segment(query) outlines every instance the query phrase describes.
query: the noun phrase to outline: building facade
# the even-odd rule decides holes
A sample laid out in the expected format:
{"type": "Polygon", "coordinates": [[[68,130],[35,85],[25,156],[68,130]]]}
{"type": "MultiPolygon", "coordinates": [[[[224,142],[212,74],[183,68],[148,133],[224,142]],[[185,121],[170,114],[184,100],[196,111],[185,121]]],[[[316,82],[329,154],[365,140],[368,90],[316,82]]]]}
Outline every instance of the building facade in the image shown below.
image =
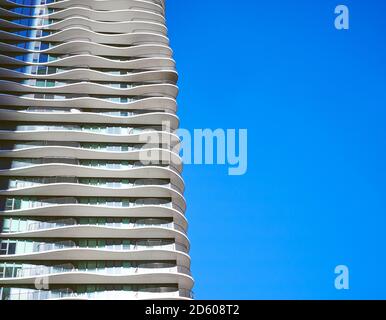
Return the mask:
{"type": "Polygon", "coordinates": [[[178,152],[178,138],[174,132],[180,123],[176,115],[177,75],[167,35],[164,0],[0,0],[0,282],[0,299],[7,300],[77,299],[192,299],[193,280],[190,273],[189,244],[185,214],[184,183],[181,176],[182,164],[178,152]]]}

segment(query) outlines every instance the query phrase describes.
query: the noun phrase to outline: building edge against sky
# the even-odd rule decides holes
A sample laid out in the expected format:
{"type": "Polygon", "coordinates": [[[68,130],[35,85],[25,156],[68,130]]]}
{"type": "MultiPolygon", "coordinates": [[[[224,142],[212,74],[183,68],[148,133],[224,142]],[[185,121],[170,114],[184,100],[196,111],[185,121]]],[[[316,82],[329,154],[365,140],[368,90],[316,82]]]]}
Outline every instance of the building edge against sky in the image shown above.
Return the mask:
{"type": "Polygon", "coordinates": [[[0,299],[14,300],[69,299],[191,299],[193,283],[190,271],[189,244],[185,214],[184,182],[181,176],[182,165],[179,155],[171,151],[178,140],[174,133],[180,123],[176,114],[177,74],[168,39],[163,1],[117,0],[113,1],[77,0],[0,0],[0,262],[0,299]],[[172,145],[162,143],[146,144],[144,136],[171,138],[172,145]],[[151,151],[151,162],[141,162],[142,155],[151,151]],[[165,129],[164,122],[170,123],[170,128],[165,129]]]}

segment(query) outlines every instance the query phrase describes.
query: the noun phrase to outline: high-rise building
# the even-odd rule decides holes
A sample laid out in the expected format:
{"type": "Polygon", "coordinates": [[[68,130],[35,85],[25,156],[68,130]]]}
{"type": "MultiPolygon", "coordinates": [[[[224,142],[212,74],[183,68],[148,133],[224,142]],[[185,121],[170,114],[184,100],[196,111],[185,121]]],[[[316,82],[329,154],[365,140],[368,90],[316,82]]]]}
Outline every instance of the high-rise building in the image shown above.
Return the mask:
{"type": "Polygon", "coordinates": [[[175,133],[180,121],[176,115],[177,75],[167,35],[164,0],[0,0],[0,290],[0,298],[8,300],[36,299],[190,299],[193,282],[190,272],[189,244],[185,214],[184,183],[181,176],[182,164],[178,152],[178,138],[175,133]]]}

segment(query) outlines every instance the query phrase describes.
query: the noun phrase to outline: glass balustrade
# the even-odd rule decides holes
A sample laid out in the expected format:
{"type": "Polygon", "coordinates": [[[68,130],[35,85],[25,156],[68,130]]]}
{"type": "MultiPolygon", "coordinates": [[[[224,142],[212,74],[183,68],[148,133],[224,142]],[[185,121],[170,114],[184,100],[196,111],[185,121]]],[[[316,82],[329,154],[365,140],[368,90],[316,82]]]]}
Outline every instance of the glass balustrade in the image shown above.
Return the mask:
{"type": "MultiPolygon", "coordinates": [[[[143,164],[141,161],[115,161],[111,160],[107,161],[91,160],[81,160],[70,158],[32,158],[30,159],[16,159],[12,160],[9,166],[11,169],[20,168],[30,167],[35,165],[50,164],[63,164],[76,165],[85,167],[89,167],[101,169],[116,170],[126,170],[134,168],[138,168],[152,166],[163,168],[172,168],[172,164],[150,163],[143,164]]],[[[176,172],[177,168],[174,169],[176,172]]]]}
{"type": "Polygon", "coordinates": [[[160,206],[170,208],[178,208],[169,200],[165,199],[151,198],[135,199],[133,200],[121,198],[113,199],[115,198],[80,198],[68,197],[41,199],[34,197],[16,197],[12,198],[7,198],[5,208],[6,211],[19,210],[24,210],[59,205],[68,205],[72,204],[81,205],[87,205],[99,207],[122,208],[132,208],[146,206],[160,206]]]}
{"type": "Polygon", "coordinates": [[[3,218],[2,233],[15,233],[36,231],[75,226],[107,227],[123,229],[127,229],[128,230],[138,228],[152,228],[156,227],[170,229],[179,231],[186,234],[186,230],[180,225],[174,222],[159,218],[143,218],[139,219],[129,218],[83,218],[77,219],[73,218],[38,221],[29,219],[29,220],[13,217],[15,218],[3,218]]]}
{"type": "MultiPolygon", "coordinates": [[[[6,56],[20,61],[31,63],[38,64],[57,61],[62,60],[68,58],[78,58],[80,55],[70,54],[48,54],[44,52],[38,52],[41,50],[45,50],[49,48],[48,42],[44,42],[39,40],[30,42],[30,43],[26,49],[33,50],[37,52],[32,52],[20,54],[20,53],[15,54],[6,52],[6,56]]],[[[21,30],[10,32],[13,34],[31,38],[35,38],[47,36],[56,33],[53,31],[47,31],[39,29],[35,30],[21,30]]],[[[127,62],[142,59],[139,57],[108,56],[87,54],[87,56],[92,56],[98,59],[107,59],[113,62],[127,62]]],[[[26,44],[23,46],[27,46],[26,42],[19,42],[26,44]]],[[[116,85],[112,84],[114,86],[116,85]]]]}
{"type": "Polygon", "coordinates": [[[184,298],[193,299],[193,294],[190,290],[170,288],[164,288],[142,291],[127,291],[109,290],[103,291],[75,292],[70,289],[65,289],[53,291],[33,290],[34,289],[24,290],[17,288],[11,288],[16,289],[10,293],[2,291],[2,300],[45,300],[68,299],[89,299],[106,300],[110,299],[117,300],[144,299],[174,298],[184,298]]]}
{"type": "MultiPolygon", "coordinates": [[[[89,143],[87,144],[83,144],[82,143],[81,148],[93,150],[103,151],[112,152],[124,152],[140,150],[146,150],[145,145],[141,145],[119,144],[108,144],[110,145],[100,143],[100,144],[93,143],[89,143]]],[[[151,147],[155,148],[160,146],[151,145],[146,146],[151,147]]]]}
{"type": "Polygon", "coordinates": [[[44,37],[55,34],[57,32],[53,31],[50,31],[38,29],[28,29],[24,30],[19,30],[7,31],[10,33],[14,35],[15,35],[27,38],[39,38],[44,37]]]}
{"type": "MultiPolygon", "coordinates": [[[[94,68],[83,66],[80,68],[48,66],[39,66],[36,65],[32,66],[23,66],[11,69],[24,74],[39,75],[48,75],[70,71],[77,70],[83,70],[99,72],[105,74],[105,75],[122,76],[130,75],[146,71],[147,70],[135,69],[128,69],[124,70],[120,69],[102,69],[94,68]]],[[[55,44],[53,43],[38,41],[33,41],[31,42],[21,42],[14,44],[15,46],[26,49],[35,50],[44,50],[55,47],[55,44]]]]}
{"type": "MultiPolygon", "coordinates": [[[[40,7],[18,7],[14,8],[7,8],[8,11],[26,16],[40,16],[50,14],[56,12],[57,9],[52,8],[40,7]]],[[[23,1],[17,0],[10,1],[16,3],[21,4],[25,4],[21,2],[23,1]]]]}
{"type": "MultiPolygon", "coordinates": [[[[29,159],[16,159],[12,160],[10,164],[0,169],[18,169],[31,167],[39,165],[48,164],[57,164],[55,165],[63,164],[80,166],[87,167],[110,170],[126,170],[138,168],[149,167],[157,167],[172,170],[178,174],[180,174],[180,167],[179,167],[173,163],[168,163],[170,164],[156,162],[150,163],[145,163],[145,164],[140,161],[131,161],[133,162],[124,161],[120,162],[116,161],[81,160],[70,158],[33,158],[29,159]]],[[[182,191],[180,187],[174,184],[173,183],[170,187],[177,190],[182,191]]],[[[33,148],[28,145],[24,148],[33,148]]],[[[128,150],[129,151],[134,151],[138,149],[128,150]]],[[[124,151],[117,151],[120,152],[126,152],[124,151]]],[[[12,150],[18,150],[16,148],[12,150]]]]}
{"type": "Polygon", "coordinates": [[[53,163],[60,164],[79,165],[79,161],[78,159],[68,158],[56,158],[58,159],[50,158],[33,158],[29,159],[16,159],[11,161],[10,168],[13,169],[19,168],[30,167],[35,165],[48,164],[53,163]]]}
{"type": "Polygon", "coordinates": [[[4,143],[0,146],[0,150],[10,151],[11,150],[19,150],[32,148],[37,147],[69,147],[81,149],[100,151],[113,152],[125,152],[142,150],[146,150],[149,148],[162,148],[158,145],[146,145],[147,148],[144,148],[144,145],[140,144],[114,144],[92,143],[64,142],[51,142],[35,141],[29,142],[4,143]]]}
{"type": "MultiPolygon", "coordinates": [[[[55,3],[62,2],[65,0],[9,0],[9,2],[23,5],[28,6],[33,6],[50,4],[55,3]]],[[[163,4],[161,0],[146,0],[146,2],[148,2],[156,4],[160,6],[163,6],[163,4]]]]}
{"type": "Polygon", "coordinates": [[[66,183],[87,185],[101,187],[106,188],[121,189],[125,189],[134,187],[151,186],[160,186],[175,189],[177,188],[175,184],[171,184],[168,180],[164,179],[106,179],[96,178],[90,179],[86,178],[66,177],[46,177],[44,178],[26,178],[10,179],[8,183],[8,189],[26,188],[31,187],[45,185],[49,184],[66,183]]]}
{"type": "Polygon", "coordinates": [[[7,21],[9,21],[16,24],[23,25],[21,26],[36,27],[45,26],[56,23],[57,22],[61,20],[50,19],[44,18],[35,17],[37,18],[27,18],[11,19],[7,21]]]}
{"type": "MultiPolygon", "coordinates": [[[[61,87],[76,84],[81,84],[100,85],[114,89],[129,89],[134,88],[140,86],[145,86],[150,84],[142,83],[137,84],[129,83],[114,83],[102,82],[94,81],[96,82],[86,81],[60,81],[50,80],[30,79],[22,80],[17,83],[24,85],[41,88],[46,88],[61,87]]],[[[15,82],[17,81],[12,81],[15,82]]]]}
{"type": "MultiPolygon", "coordinates": [[[[97,99],[103,101],[115,103],[119,103],[123,104],[135,102],[144,98],[142,97],[129,97],[115,96],[113,97],[100,95],[86,94],[74,94],[62,95],[54,94],[35,93],[31,94],[21,94],[16,97],[31,99],[50,100],[68,100],[84,98],[90,98],[97,99]]],[[[143,97],[146,98],[152,98],[150,97],[143,97]]]]}
{"type": "Polygon", "coordinates": [[[138,134],[146,132],[160,132],[161,128],[157,127],[134,128],[126,127],[104,127],[90,126],[68,125],[18,125],[13,131],[21,132],[26,131],[76,131],[94,133],[102,134],[119,135],[127,135],[138,134]]]}
{"type": "MultiPolygon", "coordinates": [[[[4,264],[0,264],[0,278],[8,278],[6,279],[33,277],[47,275],[69,273],[89,273],[107,275],[129,275],[155,273],[179,273],[187,275],[191,275],[191,272],[189,268],[182,266],[169,266],[165,263],[160,262],[143,266],[130,262],[126,262],[114,263],[120,266],[109,267],[107,266],[97,267],[103,263],[99,262],[92,262],[96,267],[85,267],[86,262],[81,262],[76,266],[71,263],[53,266],[20,264],[14,264],[10,263],[4,264]]],[[[113,264],[109,260],[109,264],[113,264]]]]}
{"type": "MultiPolygon", "coordinates": [[[[117,110],[119,111],[107,111],[91,109],[79,109],[73,108],[69,109],[65,108],[31,107],[24,110],[16,110],[17,111],[30,112],[30,113],[34,112],[45,113],[61,113],[59,114],[65,113],[88,114],[93,114],[110,116],[119,117],[129,117],[146,114],[150,113],[159,112],[159,111],[138,112],[134,111],[133,112],[123,111],[117,110]]],[[[1,109],[9,112],[16,111],[11,109],[1,109]]]]}
{"type": "Polygon", "coordinates": [[[113,239],[111,240],[107,239],[100,240],[96,239],[74,240],[70,240],[55,242],[39,242],[31,240],[3,240],[0,241],[0,255],[17,255],[30,254],[62,250],[75,249],[92,249],[99,250],[120,252],[150,250],[163,250],[178,251],[187,253],[188,249],[186,245],[181,243],[177,243],[172,240],[161,239],[159,240],[127,240],[113,239]]]}

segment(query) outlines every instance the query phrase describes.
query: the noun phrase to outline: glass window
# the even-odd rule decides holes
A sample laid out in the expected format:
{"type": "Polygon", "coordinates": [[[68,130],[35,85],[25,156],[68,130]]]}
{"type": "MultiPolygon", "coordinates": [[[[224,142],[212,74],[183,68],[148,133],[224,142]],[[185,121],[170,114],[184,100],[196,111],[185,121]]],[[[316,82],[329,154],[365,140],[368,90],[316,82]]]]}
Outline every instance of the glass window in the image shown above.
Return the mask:
{"type": "Polygon", "coordinates": [[[6,210],[12,210],[14,205],[14,199],[12,198],[7,198],[6,201],[6,210]]]}
{"type": "Polygon", "coordinates": [[[6,218],[3,220],[3,224],[2,231],[5,232],[9,232],[11,229],[11,221],[13,220],[6,218]]]}
{"type": "Polygon", "coordinates": [[[40,245],[37,243],[32,242],[34,241],[26,241],[25,244],[25,249],[24,247],[25,252],[34,252],[34,246],[37,247],[40,245]]]}
{"type": "Polygon", "coordinates": [[[97,291],[96,290],[96,286],[94,285],[87,285],[87,292],[90,293],[97,291]]]}
{"type": "Polygon", "coordinates": [[[10,265],[6,267],[5,270],[5,276],[6,278],[10,278],[14,275],[13,274],[14,269],[12,265],[10,265]]]}
{"type": "Polygon", "coordinates": [[[16,198],[14,201],[14,205],[13,208],[14,210],[21,209],[22,205],[22,202],[20,198],[16,198]]]}
{"type": "Polygon", "coordinates": [[[48,74],[53,74],[57,72],[57,71],[56,67],[48,67],[48,71],[47,69],[48,74]]]}
{"type": "Polygon", "coordinates": [[[45,87],[45,80],[37,80],[36,82],[36,86],[41,87],[45,87]]]}
{"type": "Polygon", "coordinates": [[[16,252],[16,242],[9,242],[8,247],[8,254],[15,254],[16,252]]]}
{"type": "Polygon", "coordinates": [[[96,268],[96,262],[94,261],[89,261],[87,264],[87,269],[90,270],[95,270],[96,268]]]}
{"type": "Polygon", "coordinates": [[[83,225],[86,224],[90,223],[88,222],[88,218],[85,218],[83,217],[79,219],[79,223],[83,225]]]}
{"type": "Polygon", "coordinates": [[[44,54],[39,54],[39,60],[37,60],[41,63],[49,62],[48,61],[48,55],[44,54]]]}
{"type": "Polygon", "coordinates": [[[77,287],[77,291],[78,293],[82,293],[86,292],[86,285],[78,285],[77,287]]]}
{"type": "Polygon", "coordinates": [[[79,247],[85,248],[86,246],[87,248],[87,240],[82,240],[84,239],[80,240],[79,241],[79,247]]]}
{"type": "Polygon", "coordinates": [[[130,248],[130,240],[123,240],[122,244],[123,242],[123,250],[129,250],[130,248]]]}
{"type": "Polygon", "coordinates": [[[49,44],[45,42],[41,43],[40,49],[43,50],[45,50],[49,48],[49,44]]]}
{"type": "Polygon", "coordinates": [[[97,241],[95,240],[89,240],[88,243],[88,247],[91,248],[96,248],[97,246],[97,241]]]}
{"type": "Polygon", "coordinates": [[[0,249],[0,253],[1,255],[5,255],[7,252],[8,243],[6,242],[1,242],[0,249]]]}
{"type": "Polygon", "coordinates": [[[82,261],[78,263],[78,269],[81,270],[86,270],[87,266],[86,262],[82,261]]]}
{"type": "Polygon", "coordinates": [[[27,231],[27,221],[25,220],[19,220],[18,223],[19,221],[18,231],[27,231]]]}

